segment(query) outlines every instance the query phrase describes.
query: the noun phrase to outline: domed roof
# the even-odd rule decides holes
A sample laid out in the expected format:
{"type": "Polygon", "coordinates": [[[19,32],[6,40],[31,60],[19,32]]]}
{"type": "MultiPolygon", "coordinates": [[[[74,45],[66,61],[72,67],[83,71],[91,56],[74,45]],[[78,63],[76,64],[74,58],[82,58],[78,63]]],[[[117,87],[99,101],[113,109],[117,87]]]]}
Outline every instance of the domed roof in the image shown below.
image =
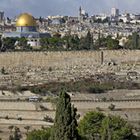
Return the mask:
{"type": "Polygon", "coordinates": [[[21,27],[24,26],[22,27],[29,26],[36,26],[36,22],[33,16],[27,13],[24,13],[20,15],[19,16],[17,20],[16,25],[17,27],[21,27]]]}

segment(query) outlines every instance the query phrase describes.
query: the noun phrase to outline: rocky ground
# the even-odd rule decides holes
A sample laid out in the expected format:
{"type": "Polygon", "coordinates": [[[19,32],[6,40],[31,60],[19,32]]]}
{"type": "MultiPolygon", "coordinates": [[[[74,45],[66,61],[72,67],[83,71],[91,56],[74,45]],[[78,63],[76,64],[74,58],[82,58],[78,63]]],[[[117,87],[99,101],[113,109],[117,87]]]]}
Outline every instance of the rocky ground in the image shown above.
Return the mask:
{"type": "Polygon", "coordinates": [[[73,103],[78,110],[78,112],[82,118],[85,113],[92,110],[96,110],[104,112],[108,114],[118,115],[127,120],[139,129],[140,115],[140,61],[138,58],[140,51],[120,51],[104,52],[104,60],[102,64],[100,60],[100,52],[89,52],[51,52],[46,54],[42,53],[29,53],[0,54],[0,113],[0,136],[3,140],[7,140],[9,136],[12,132],[7,128],[11,125],[19,127],[22,131],[23,139],[25,139],[26,134],[26,130],[23,128],[28,125],[32,128],[28,131],[35,129],[41,128],[42,126],[47,127],[54,124],[43,120],[46,115],[50,118],[54,119],[55,113],[55,104],[51,102],[45,102],[46,100],[49,101],[48,99],[56,97],[56,94],[50,91],[59,91],[61,86],[67,86],[73,103]],[[38,87],[42,89],[44,87],[45,91],[43,95],[44,102],[30,102],[26,100],[28,98],[32,96],[40,96],[39,94],[35,94],[27,89],[31,87],[38,87]],[[93,86],[90,91],[85,87],[91,85],[92,87],[94,83],[103,84],[107,83],[108,89],[104,92],[94,93],[93,86]],[[111,111],[107,108],[112,104],[115,105],[115,110],[111,111]],[[46,108],[48,110],[42,110],[42,106],[46,108]],[[24,89],[26,86],[26,90],[24,89]]]}

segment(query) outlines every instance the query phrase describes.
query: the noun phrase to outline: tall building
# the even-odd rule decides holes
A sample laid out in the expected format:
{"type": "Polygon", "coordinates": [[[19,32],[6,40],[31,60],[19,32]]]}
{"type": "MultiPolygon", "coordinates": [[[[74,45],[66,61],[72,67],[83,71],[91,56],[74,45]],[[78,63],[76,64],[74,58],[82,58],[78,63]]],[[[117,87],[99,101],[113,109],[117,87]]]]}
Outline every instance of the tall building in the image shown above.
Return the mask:
{"type": "Polygon", "coordinates": [[[0,11],[0,22],[4,21],[4,12],[2,11],[0,11]]]}
{"type": "Polygon", "coordinates": [[[114,17],[119,17],[119,9],[115,8],[112,8],[111,11],[111,16],[114,17]]]}

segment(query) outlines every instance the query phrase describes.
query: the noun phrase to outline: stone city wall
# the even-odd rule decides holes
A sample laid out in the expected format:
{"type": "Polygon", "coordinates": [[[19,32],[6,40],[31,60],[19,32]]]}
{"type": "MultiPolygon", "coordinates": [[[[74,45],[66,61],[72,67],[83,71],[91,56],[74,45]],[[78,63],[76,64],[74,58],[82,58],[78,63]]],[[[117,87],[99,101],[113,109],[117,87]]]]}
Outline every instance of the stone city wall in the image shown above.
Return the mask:
{"type": "Polygon", "coordinates": [[[56,81],[62,79],[63,81],[76,80],[76,78],[83,77],[90,77],[88,76],[93,75],[97,72],[102,71],[107,72],[111,69],[113,71],[117,71],[121,69],[121,65],[120,67],[121,62],[139,62],[140,60],[140,51],[136,50],[137,51],[123,50],[114,51],[110,50],[111,51],[104,50],[103,53],[103,58],[101,51],[81,51],[59,52],[12,52],[0,53],[0,68],[1,70],[3,66],[4,67],[7,73],[6,75],[0,74],[0,85],[7,85],[5,84],[11,85],[14,83],[21,84],[28,83],[40,83],[50,81],[56,81]],[[117,65],[113,70],[111,66],[101,65],[103,60],[103,64],[114,61],[117,65]]]}
{"type": "MultiPolygon", "coordinates": [[[[37,67],[56,66],[61,67],[65,65],[63,64],[72,65],[76,65],[74,64],[81,65],[100,64],[101,62],[101,51],[72,51],[68,52],[12,52],[0,53],[0,67],[4,66],[5,67],[19,67],[28,66],[37,67]]],[[[140,60],[140,51],[138,50],[117,50],[119,51],[113,50],[105,50],[103,51],[104,57],[104,62],[112,60],[117,62],[130,61],[135,61],[140,60]]]]}

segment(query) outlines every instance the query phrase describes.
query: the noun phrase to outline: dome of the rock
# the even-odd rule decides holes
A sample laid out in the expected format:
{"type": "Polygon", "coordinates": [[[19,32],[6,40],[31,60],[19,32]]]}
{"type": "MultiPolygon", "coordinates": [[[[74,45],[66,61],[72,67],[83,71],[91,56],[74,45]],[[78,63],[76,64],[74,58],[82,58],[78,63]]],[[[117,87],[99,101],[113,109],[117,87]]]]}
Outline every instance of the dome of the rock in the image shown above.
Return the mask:
{"type": "Polygon", "coordinates": [[[19,27],[26,27],[31,26],[29,27],[33,26],[31,27],[36,26],[36,22],[33,16],[27,13],[24,13],[20,15],[19,16],[17,19],[16,26],[19,27]]]}

